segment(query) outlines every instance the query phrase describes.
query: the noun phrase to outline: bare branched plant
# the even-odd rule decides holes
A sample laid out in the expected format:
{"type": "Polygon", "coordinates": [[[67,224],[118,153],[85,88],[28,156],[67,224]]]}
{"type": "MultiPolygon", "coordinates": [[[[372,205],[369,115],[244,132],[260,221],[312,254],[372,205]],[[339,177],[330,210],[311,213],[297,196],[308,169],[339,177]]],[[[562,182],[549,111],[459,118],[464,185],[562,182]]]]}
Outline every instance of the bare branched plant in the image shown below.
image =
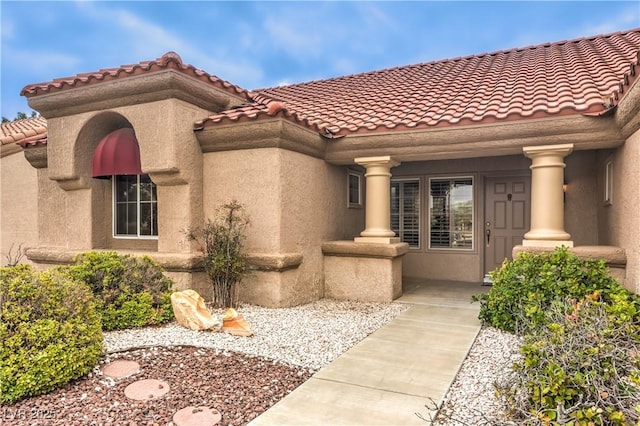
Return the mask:
{"type": "Polygon", "coordinates": [[[5,256],[6,261],[5,266],[12,267],[18,265],[24,256],[26,251],[23,247],[23,243],[18,244],[18,245],[14,252],[15,243],[12,243],[7,254],[5,256]]]}
{"type": "Polygon", "coordinates": [[[475,426],[515,426],[519,424],[506,420],[499,420],[490,418],[488,414],[476,409],[466,410],[471,412],[464,417],[455,415],[455,407],[444,407],[444,403],[438,403],[432,398],[428,398],[428,403],[424,405],[427,410],[426,416],[419,412],[414,413],[417,417],[428,425],[436,426],[437,425],[475,426]],[[473,418],[469,419],[470,414],[473,418]]]}
{"type": "Polygon", "coordinates": [[[238,287],[240,281],[247,271],[246,256],[244,249],[245,231],[249,221],[241,204],[234,200],[218,208],[217,213],[213,220],[209,219],[200,227],[187,231],[187,238],[199,244],[204,256],[204,267],[212,286],[212,301],[214,306],[223,308],[238,307],[238,287]]]}

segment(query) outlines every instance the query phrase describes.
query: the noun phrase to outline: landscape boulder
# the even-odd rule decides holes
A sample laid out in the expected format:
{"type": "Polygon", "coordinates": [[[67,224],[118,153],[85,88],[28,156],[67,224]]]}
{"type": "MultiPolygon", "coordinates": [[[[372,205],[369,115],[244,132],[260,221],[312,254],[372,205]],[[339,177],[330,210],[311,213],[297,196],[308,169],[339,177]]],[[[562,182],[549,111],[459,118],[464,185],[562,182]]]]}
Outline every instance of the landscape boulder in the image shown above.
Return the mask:
{"type": "Polygon", "coordinates": [[[222,325],[221,321],[214,317],[206,307],[202,296],[192,289],[172,293],[171,298],[172,305],[175,317],[177,321],[181,326],[194,330],[210,330],[219,331],[222,325]]]}
{"type": "Polygon", "coordinates": [[[249,325],[242,315],[238,313],[235,309],[229,308],[226,312],[223,318],[223,331],[235,336],[243,336],[247,337],[253,335],[253,331],[251,329],[249,325]]]}

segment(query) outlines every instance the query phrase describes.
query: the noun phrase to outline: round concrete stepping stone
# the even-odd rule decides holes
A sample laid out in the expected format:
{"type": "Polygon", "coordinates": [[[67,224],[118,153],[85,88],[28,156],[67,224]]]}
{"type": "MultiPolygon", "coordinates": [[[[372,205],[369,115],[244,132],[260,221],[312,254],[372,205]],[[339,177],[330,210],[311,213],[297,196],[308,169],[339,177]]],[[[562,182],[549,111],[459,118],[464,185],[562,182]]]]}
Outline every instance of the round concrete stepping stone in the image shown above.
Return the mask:
{"type": "Polygon", "coordinates": [[[159,398],[168,393],[170,388],[168,383],[160,380],[152,379],[144,379],[131,383],[126,387],[124,392],[126,397],[130,399],[142,401],[145,400],[150,400],[159,398]]]}
{"type": "Polygon", "coordinates": [[[189,406],[176,412],[173,417],[173,421],[176,426],[213,426],[220,422],[222,415],[218,410],[203,406],[199,407],[189,406]]]}
{"type": "Polygon", "coordinates": [[[115,379],[120,378],[128,377],[137,372],[140,368],[140,366],[137,362],[128,360],[116,360],[102,367],[102,371],[104,375],[115,379]]]}

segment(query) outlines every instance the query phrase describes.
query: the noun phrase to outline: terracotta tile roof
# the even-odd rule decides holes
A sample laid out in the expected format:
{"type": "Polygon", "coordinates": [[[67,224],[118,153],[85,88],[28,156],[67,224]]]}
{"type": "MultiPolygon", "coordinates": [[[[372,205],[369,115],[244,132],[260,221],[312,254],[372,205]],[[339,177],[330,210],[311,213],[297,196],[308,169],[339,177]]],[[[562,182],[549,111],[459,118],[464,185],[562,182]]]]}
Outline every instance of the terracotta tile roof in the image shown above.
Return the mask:
{"type": "Polygon", "coordinates": [[[640,28],[623,32],[444,60],[324,80],[258,90],[252,93],[252,102],[211,116],[196,123],[196,130],[204,126],[260,119],[269,116],[268,106],[277,101],[281,116],[335,137],[358,132],[422,129],[441,126],[465,125],[569,114],[583,114],[598,115],[615,105],[639,73],[640,28]]]}
{"type": "Polygon", "coordinates": [[[29,118],[3,123],[0,125],[1,129],[0,145],[25,142],[25,143],[32,144],[40,142],[42,143],[46,143],[47,133],[47,123],[45,118],[41,117],[37,117],[33,118],[29,118]]]}
{"type": "Polygon", "coordinates": [[[191,65],[185,65],[178,54],[169,52],[156,60],[141,62],[137,64],[125,65],[115,68],[102,69],[96,72],[77,74],[76,76],[61,78],[48,82],[27,85],[21,90],[21,95],[31,97],[89,85],[169,69],[173,69],[233,94],[248,98],[248,92],[244,89],[198,69],[191,65]]]}

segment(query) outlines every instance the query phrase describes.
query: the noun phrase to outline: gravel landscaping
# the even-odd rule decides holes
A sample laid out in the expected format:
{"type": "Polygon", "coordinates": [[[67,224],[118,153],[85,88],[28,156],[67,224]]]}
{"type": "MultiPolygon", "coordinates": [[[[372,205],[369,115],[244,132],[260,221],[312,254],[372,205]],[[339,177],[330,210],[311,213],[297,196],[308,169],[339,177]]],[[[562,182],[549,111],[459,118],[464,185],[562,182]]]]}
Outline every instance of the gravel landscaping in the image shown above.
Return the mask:
{"type": "MultiPolygon", "coordinates": [[[[253,337],[236,337],[225,333],[192,331],[171,323],[165,326],[104,333],[108,353],[89,375],[49,394],[24,400],[12,406],[3,406],[0,424],[15,425],[173,425],[172,417],[178,410],[190,406],[205,406],[215,408],[222,413],[221,425],[243,425],[259,415],[313,375],[319,369],[409,307],[400,303],[382,304],[322,300],[311,304],[287,309],[269,309],[244,305],[239,309],[254,331],[253,337]],[[130,384],[141,379],[160,379],[170,384],[170,392],[160,399],[140,402],[127,399],[123,390],[130,384]],[[117,359],[134,360],[140,364],[140,371],[129,377],[115,380],[103,375],[101,367],[117,359]]],[[[503,407],[494,394],[494,383],[508,373],[513,362],[518,359],[519,338],[492,328],[483,327],[446,397],[439,414],[432,424],[449,426],[504,424],[503,407]]]]}
{"type": "Polygon", "coordinates": [[[477,426],[505,424],[511,424],[504,416],[504,406],[495,395],[495,383],[509,376],[513,363],[521,358],[519,351],[522,341],[520,337],[489,327],[484,327],[479,333],[469,353],[448,392],[439,414],[435,420],[434,425],[458,426],[477,426]]]}
{"type": "Polygon", "coordinates": [[[89,375],[49,394],[27,399],[11,406],[1,406],[0,424],[15,425],[173,425],[172,418],[175,412],[188,406],[206,406],[215,408],[222,413],[221,425],[242,425],[250,421],[305,381],[315,372],[406,309],[407,305],[397,303],[380,304],[322,300],[311,304],[287,309],[268,309],[245,305],[239,309],[254,331],[253,337],[236,337],[224,333],[191,331],[172,323],[166,326],[105,333],[105,344],[108,354],[89,375]],[[160,379],[170,384],[170,392],[161,399],[140,402],[127,399],[123,391],[129,384],[142,379],[160,379]],[[134,360],[140,364],[140,371],[132,376],[115,380],[103,375],[100,367],[116,359],[134,360]]]}

